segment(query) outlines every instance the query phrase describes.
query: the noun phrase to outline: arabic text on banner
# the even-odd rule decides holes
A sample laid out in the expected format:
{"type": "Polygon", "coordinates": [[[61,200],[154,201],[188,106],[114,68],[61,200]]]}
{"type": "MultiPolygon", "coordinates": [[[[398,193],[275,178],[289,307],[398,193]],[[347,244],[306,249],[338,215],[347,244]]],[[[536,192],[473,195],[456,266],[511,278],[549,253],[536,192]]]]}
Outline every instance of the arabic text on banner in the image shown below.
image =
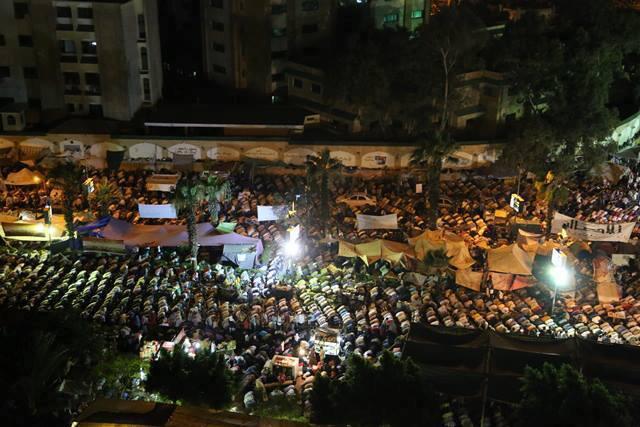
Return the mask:
{"type": "Polygon", "coordinates": [[[153,204],[138,204],[138,208],[141,218],[164,218],[171,219],[177,217],[175,206],[172,204],[161,204],[157,205],[153,204]]]}
{"type": "Polygon", "coordinates": [[[594,241],[628,242],[636,223],[620,223],[600,224],[581,221],[576,219],[556,212],[552,221],[552,233],[560,233],[564,225],[566,225],[566,230],[569,236],[575,239],[594,241]]]}
{"type": "Polygon", "coordinates": [[[283,220],[287,218],[288,210],[288,205],[280,205],[276,206],[257,206],[258,220],[259,222],[266,221],[274,221],[283,220]]]}
{"type": "Polygon", "coordinates": [[[391,214],[382,216],[378,216],[358,214],[357,217],[357,230],[380,229],[397,229],[398,227],[397,214],[391,214]]]}

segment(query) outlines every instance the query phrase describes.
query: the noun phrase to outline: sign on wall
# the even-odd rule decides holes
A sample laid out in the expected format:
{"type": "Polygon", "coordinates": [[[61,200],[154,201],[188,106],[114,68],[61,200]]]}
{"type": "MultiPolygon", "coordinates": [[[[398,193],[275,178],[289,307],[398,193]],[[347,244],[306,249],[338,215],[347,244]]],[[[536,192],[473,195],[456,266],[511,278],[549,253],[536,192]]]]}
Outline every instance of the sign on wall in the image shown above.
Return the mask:
{"type": "Polygon", "coordinates": [[[635,226],[635,223],[619,223],[601,224],[582,221],[576,219],[556,212],[552,221],[552,233],[560,233],[564,228],[569,236],[575,239],[594,241],[627,242],[628,241],[635,226]]]}
{"type": "Polygon", "coordinates": [[[132,145],[129,149],[129,158],[134,159],[158,159],[162,158],[162,148],[154,144],[150,143],[143,142],[132,145]]]}
{"type": "Polygon", "coordinates": [[[207,157],[214,160],[223,161],[236,161],[240,159],[240,151],[226,147],[214,147],[207,150],[207,157]]]}
{"type": "Polygon", "coordinates": [[[356,161],[356,156],[348,152],[342,151],[330,151],[330,158],[335,159],[341,162],[345,166],[349,167],[353,167],[357,166],[356,161]]]}
{"type": "Polygon", "coordinates": [[[185,143],[181,143],[170,147],[168,150],[172,155],[175,154],[186,156],[191,155],[194,160],[198,160],[202,158],[202,151],[200,147],[190,144],[185,143]]]}
{"type": "Polygon", "coordinates": [[[259,147],[248,150],[244,153],[246,157],[257,159],[261,159],[270,161],[274,161],[278,160],[278,153],[276,150],[264,147],[259,147]]]}
{"type": "Polygon", "coordinates": [[[288,151],[284,153],[283,157],[283,161],[288,164],[301,165],[305,164],[309,156],[316,156],[317,158],[317,153],[309,149],[302,148],[293,149],[288,151]]]}
{"type": "Polygon", "coordinates": [[[391,168],[395,166],[395,156],[390,153],[377,151],[375,152],[368,153],[362,156],[361,167],[366,168],[384,168],[386,167],[391,168]]]}

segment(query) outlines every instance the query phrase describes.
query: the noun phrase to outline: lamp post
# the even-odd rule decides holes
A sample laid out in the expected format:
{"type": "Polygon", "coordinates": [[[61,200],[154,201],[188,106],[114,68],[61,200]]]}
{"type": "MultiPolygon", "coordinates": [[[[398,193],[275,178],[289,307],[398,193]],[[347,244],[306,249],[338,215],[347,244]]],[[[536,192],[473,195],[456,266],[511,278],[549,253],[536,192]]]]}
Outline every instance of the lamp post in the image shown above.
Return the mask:
{"type": "Polygon", "coordinates": [[[554,291],[553,298],[552,302],[551,315],[553,315],[555,310],[555,305],[557,297],[558,288],[563,288],[567,286],[570,282],[571,277],[571,273],[569,269],[564,266],[553,266],[550,271],[554,285],[554,291]]]}

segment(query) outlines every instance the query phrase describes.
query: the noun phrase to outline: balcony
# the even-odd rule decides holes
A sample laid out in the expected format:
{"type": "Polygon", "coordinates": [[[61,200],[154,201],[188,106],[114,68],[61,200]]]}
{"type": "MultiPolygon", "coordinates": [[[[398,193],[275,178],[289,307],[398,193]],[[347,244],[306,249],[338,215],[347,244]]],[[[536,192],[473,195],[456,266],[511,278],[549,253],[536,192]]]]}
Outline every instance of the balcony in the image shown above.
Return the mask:
{"type": "Polygon", "coordinates": [[[78,58],[76,54],[66,54],[62,53],[61,56],[60,61],[63,63],[76,63],[78,62],[78,58]]]}

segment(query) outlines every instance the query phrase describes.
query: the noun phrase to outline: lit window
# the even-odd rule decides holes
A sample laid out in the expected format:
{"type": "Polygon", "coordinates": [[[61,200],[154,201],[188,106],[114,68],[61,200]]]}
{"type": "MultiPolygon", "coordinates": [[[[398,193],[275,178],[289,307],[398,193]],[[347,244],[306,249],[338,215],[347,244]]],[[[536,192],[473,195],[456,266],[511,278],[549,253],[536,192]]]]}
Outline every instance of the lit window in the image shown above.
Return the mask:
{"type": "Polygon", "coordinates": [[[419,19],[423,18],[424,14],[424,11],[422,10],[413,10],[411,13],[411,18],[414,19],[419,19]]]}
{"type": "Polygon", "coordinates": [[[394,23],[398,22],[399,18],[399,15],[396,13],[392,14],[388,14],[383,17],[384,23],[394,23]]]}

